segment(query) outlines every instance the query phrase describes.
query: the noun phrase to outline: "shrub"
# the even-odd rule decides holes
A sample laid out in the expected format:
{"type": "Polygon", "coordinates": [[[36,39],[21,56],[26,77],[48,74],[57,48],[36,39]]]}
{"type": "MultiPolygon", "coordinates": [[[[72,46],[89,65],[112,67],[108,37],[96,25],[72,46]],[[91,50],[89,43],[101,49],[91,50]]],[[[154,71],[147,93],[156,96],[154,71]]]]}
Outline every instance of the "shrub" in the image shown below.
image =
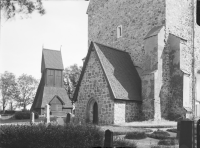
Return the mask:
{"type": "Polygon", "coordinates": [[[161,148],[161,146],[154,145],[152,146],[150,147],[152,148],[161,148]]]}
{"type": "Polygon", "coordinates": [[[69,124],[65,126],[62,126],[50,124],[46,125],[44,124],[40,124],[36,125],[35,124],[31,125],[2,125],[1,128],[2,132],[0,134],[0,147],[17,148],[49,148],[78,147],[83,147],[81,148],[93,147],[102,146],[103,144],[103,134],[100,130],[100,129],[95,126],[89,125],[77,126],[69,124]]]}
{"type": "Polygon", "coordinates": [[[137,148],[137,145],[133,142],[126,141],[125,139],[119,138],[114,138],[113,142],[113,146],[116,147],[126,147],[133,148],[137,148]]]}
{"type": "Polygon", "coordinates": [[[152,134],[148,134],[147,136],[151,138],[158,139],[165,139],[169,138],[170,134],[168,132],[164,131],[158,129],[158,130],[153,132],[152,134]]]}
{"type": "Polygon", "coordinates": [[[173,148],[170,146],[166,146],[154,145],[155,146],[151,146],[151,148],[173,148]]]}
{"type": "Polygon", "coordinates": [[[0,114],[11,115],[12,115],[17,111],[11,110],[5,110],[5,113],[2,112],[4,111],[0,111],[0,114]]]}
{"type": "Polygon", "coordinates": [[[174,145],[178,144],[178,141],[175,139],[169,138],[171,139],[163,139],[158,142],[158,145],[174,145]]]}
{"type": "Polygon", "coordinates": [[[130,130],[124,129],[122,130],[120,129],[116,130],[114,130],[113,133],[114,136],[119,135],[126,135],[128,133],[135,132],[139,133],[137,132],[141,133],[141,132],[145,133],[154,132],[150,129],[138,129],[137,131],[133,131],[129,129],[130,130]]]}
{"type": "MultiPolygon", "coordinates": [[[[31,115],[30,111],[18,111],[20,112],[16,112],[14,115],[15,119],[19,119],[17,120],[24,119],[30,119],[31,115]]],[[[38,119],[39,116],[38,113],[35,113],[35,119],[38,119]]]]}
{"type": "Polygon", "coordinates": [[[175,133],[177,133],[177,129],[167,129],[167,131],[175,133]]]}
{"type": "Polygon", "coordinates": [[[127,139],[143,139],[147,137],[145,133],[146,132],[128,132],[125,137],[127,139]]]}

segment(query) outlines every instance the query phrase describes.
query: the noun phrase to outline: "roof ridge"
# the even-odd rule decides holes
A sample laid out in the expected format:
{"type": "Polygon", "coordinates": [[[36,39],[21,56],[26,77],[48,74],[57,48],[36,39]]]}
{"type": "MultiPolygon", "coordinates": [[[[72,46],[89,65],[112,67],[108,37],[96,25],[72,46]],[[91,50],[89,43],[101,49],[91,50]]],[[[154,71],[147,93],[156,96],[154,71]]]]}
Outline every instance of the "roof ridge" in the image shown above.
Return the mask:
{"type": "Polygon", "coordinates": [[[59,50],[49,49],[43,48],[43,50],[45,50],[56,51],[61,52],[59,50]]]}
{"type": "Polygon", "coordinates": [[[93,43],[97,44],[107,47],[111,49],[125,53],[129,53],[127,51],[118,49],[119,48],[116,48],[103,44],[95,42],[93,43]]]}

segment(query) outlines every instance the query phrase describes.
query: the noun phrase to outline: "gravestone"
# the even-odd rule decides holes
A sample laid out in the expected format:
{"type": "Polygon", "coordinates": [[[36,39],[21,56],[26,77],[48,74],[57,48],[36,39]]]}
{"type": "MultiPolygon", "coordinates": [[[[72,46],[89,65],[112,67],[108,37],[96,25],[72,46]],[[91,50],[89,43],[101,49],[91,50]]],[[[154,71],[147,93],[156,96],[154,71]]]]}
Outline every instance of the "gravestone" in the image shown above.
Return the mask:
{"type": "Polygon", "coordinates": [[[179,144],[179,148],[185,148],[183,147],[188,148],[192,148],[193,146],[193,135],[194,121],[184,120],[182,122],[181,120],[180,127],[180,131],[179,144]]]}
{"type": "Polygon", "coordinates": [[[65,122],[64,124],[64,119],[60,117],[58,117],[56,121],[57,121],[58,125],[60,125],[64,126],[65,122]]]}
{"type": "Polygon", "coordinates": [[[68,113],[67,112],[66,123],[70,123],[70,115],[71,117],[70,113],[68,113]]]}
{"type": "Polygon", "coordinates": [[[50,106],[47,104],[46,103],[45,110],[46,123],[50,123],[50,106]]]}
{"type": "Polygon", "coordinates": [[[199,148],[200,146],[200,118],[197,122],[197,148],[199,148]]]}
{"type": "Polygon", "coordinates": [[[180,133],[180,129],[181,121],[185,120],[184,119],[183,117],[180,117],[177,122],[177,133],[176,137],[179,141],[180,133]]]}
{"type": "Polygon", "coordinates": [[[106,129],[105,134],[104,147],[113,147],[113,132],[109,130],[107,130],[106,129]]]}

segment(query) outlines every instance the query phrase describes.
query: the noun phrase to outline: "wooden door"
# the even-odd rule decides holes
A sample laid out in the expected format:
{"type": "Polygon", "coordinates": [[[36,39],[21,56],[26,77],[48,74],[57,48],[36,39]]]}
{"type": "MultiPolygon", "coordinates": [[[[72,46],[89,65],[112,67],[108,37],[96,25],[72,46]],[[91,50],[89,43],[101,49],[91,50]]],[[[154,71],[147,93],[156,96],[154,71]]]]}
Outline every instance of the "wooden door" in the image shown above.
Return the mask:
{"type": "Polygon", "coordinates": [[[98,124],[98,106],[96,102],[95,102],[93,106],[93,124],[98,124]]]}

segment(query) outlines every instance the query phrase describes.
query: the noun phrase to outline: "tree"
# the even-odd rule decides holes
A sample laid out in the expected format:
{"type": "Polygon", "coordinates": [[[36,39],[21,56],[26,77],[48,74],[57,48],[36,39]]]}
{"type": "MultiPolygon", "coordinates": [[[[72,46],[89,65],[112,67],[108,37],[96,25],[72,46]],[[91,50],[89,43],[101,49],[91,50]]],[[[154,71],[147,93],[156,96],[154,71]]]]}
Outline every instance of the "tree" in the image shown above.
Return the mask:
{"type": "Polygon", "coordinates": [[[65,68],[63,73],[64,79],[64,85],[67,92],[71,100],[71,98],[72,98],[76,87],[78,83],[79,77],[81,73],[82,68],[80,65],[79,68],[77,64],[73,64],[75,65],[71,65],[70,67],[65,68]]]}
{"type": "Polygon", "coordinates": [[[9,101],[12,101],[13,97],[13,90],[16,90],[16,79],[14,74],[6,71],[2,74],[1,73],[0,80],[0,85],[1,93],[2,97],[1,102],[3,108],[3,112],[5,112],[5,109],[9,101]]]}
{"type": "Polygon", "coordinates": [[[0,0],[0,5],[1,11],[2,9],[4,13],[6,18],[8,19],[12,18],[17,14],[30,14],[34,11],[38,11],[41,15],[45,14],[45,11],[43,7],[42,2],[41,0],[2,0],[1,2],[0,0]]]}
{"type": "Polygon", "coordinates": [[[30,75],[22,74],[22,75],[18,77],[17,82],[18,93],[14,93],[16,94],[15,99],[19,107],[23,107],[24,110],[26,110],[26,106],[32,103],[35,96],[36,90],[38,86],[38,82],[35,78],[30,75]]]}

